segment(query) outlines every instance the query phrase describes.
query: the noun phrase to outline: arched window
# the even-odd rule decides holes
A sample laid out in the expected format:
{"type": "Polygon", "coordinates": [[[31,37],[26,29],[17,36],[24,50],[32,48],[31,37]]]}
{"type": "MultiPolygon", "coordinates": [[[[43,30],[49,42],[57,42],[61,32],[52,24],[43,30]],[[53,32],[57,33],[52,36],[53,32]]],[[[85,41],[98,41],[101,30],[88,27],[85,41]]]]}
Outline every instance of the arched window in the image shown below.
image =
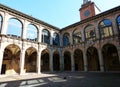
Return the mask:
{"type": "Polygon", "coordinates": [[[79,29],[75,29],[73,33],[73,43],[76,44],[80,44],[78,43],[82,42],[82,35],[79,29]]]}
{"type": "Polygon", "coordinates": [[[95,40],[96,39],[95,28],[93,25],[88,25],[85,29],[85,39],[88,40],[95,40]]]}
{"type": "Polygon", "coordinates": [[[112,22],[110,20],[106,19],[105,19],[99,23],[99,27],[100,37],[103,38],[111,36],[113,36],[112,22]]]}
{"type": "Polygon", "coordinates": [[[44,29],[42,31],[42,42],[45,43],[50,44],[50,32],[48,30],[44,29]]]}
{"type": "Polygon", "coordinates": [[[70,38],[69,33],[65,33],[63,36],[63,46],[67,46],[70,45],[69,38],[70,38]]]}
{"type": "Polygon", "coordinates": [[[120,34],[120,16],[117,17],[117,22],[119,34],[120,34]]]}
{"type": "Polygon", "coordinates": [[[54,33],[53,36],[53,45],[59,46],[59,37],[58,33],[54,33]]]}
{"type": "Polygon", "coordinates": [[[7,35],[10,36],[20,38],[21,37],[22,29],[22,24],[18,19],[12,18],[8,20],[8,24],[7,35]]]}
{"type": "Polygon", "coordinates": [[[35,27],[33,24],[29,24],[27,27],[27,35],[26,33],[27,40],[36,41],[37,41],[37,34],[38,36],[37,31],[36,25],[35,27]]]}
{"type": "Polygon", "coordinates": [[[0,14],[0,31],[1,33],[2,25],[2,16],[0,14]]]}

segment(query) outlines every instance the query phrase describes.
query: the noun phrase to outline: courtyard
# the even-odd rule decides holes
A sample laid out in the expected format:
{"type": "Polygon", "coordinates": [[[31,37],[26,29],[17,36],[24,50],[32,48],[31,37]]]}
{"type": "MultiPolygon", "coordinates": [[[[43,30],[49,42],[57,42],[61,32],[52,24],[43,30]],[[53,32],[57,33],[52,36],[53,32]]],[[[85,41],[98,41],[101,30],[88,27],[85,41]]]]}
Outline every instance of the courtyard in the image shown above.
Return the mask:
{"type": "Polygon", "coordinates": [[[33,73],[29,73],[25,75],[17,75],[5,76],[1,76],[0,79],[0,87],[119,87],[120,85],[120,73],[118,72],[57,72],[55,73],[43,73],[45,74],[41,73],[40,75],[33,73]]]}

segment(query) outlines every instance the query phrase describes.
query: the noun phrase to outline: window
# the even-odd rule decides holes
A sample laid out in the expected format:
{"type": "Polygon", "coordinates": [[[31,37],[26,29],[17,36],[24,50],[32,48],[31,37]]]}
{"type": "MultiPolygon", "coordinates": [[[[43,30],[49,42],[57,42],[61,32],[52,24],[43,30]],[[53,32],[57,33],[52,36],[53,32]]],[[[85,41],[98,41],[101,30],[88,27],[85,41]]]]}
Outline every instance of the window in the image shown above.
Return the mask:
{"type": "Polygon", "coordinates": [[[65,33],[63,36],[63,46],[67,46],[70,45],[69,38],[70,38],[69,33],[65,33]]]}
{"type": "Polygon", "coordinates": [[[120,34],[120,16],[118,16],[117,19],[118,30],[120,34]]]}
{"type": "Polygon", "coordinates": [[[85,39],[88,40],[95,40],[96,39],[95,28],[93,25],[88,25],[85,29],[85,39]]]}
{"type": "Polygon", "coordinates": [[[2,25],[2,16],[0,14],[0,31],[1,33],[2,25]]]}
{"type": "Polygon", "coordinates": [[[12,18],[8,20],[8,25],[7,34],[8,36],[20,38],[21,37],[22,29],[22,24],[18,19],[12,18]]]}
{"type": "Polygon", "coordinates": [[[113,36],[112,22],[110,20],[106,19],[102,20],[104,21],[101,21],[99,25],[100,37],[103,38],[111,36],[113,36]]]}
{"type": "Polygon", "coordinates": [[[37,30],[36,26],[32,25],[34,24],[29,24],[27,27],[27,35],[26,33],[27,40],[33,41],[37,41],[37,30]]]}
{"type": "Polygon", "coordinates": [[[73,33],[73,43],[76,44],[80,44],[78,43],[82,42],[82,37],[81,33],[79,29],[75,29],[73,33]]]}
{"type": "Polygon", "coordinates": [[[59,35],[56,33],[54,33],[53,36],[53,45],[59,46],[59,35]]]}
{"type": "Polygon", "coordinates": [[[44,29],[42,31],[42,42],[45,43],[50,44],[50,34],[48,30],[44,29]]]}

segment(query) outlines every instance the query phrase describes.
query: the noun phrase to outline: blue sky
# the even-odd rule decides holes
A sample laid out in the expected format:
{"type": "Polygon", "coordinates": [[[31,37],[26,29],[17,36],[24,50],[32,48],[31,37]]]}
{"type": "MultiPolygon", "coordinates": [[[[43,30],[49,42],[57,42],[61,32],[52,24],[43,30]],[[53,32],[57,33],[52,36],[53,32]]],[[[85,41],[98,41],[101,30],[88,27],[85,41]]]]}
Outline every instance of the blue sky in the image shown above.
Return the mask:
{"type": "MultiPolygon", "coordinates": [[[[28,15],[30,15],[43,21],[50,24],[60,28],[62,28],[74,23],[80,21],[79,11],[79,7],[80,9],[82,2],[83,4],[83,0],[0,0],[0,3],[17,10],[22,12],[28,15]]],[[[102,12],[120,5],[120,0],[92,0],[90,1],[94,1],[97,6],[99,7],[102,12]]]]}

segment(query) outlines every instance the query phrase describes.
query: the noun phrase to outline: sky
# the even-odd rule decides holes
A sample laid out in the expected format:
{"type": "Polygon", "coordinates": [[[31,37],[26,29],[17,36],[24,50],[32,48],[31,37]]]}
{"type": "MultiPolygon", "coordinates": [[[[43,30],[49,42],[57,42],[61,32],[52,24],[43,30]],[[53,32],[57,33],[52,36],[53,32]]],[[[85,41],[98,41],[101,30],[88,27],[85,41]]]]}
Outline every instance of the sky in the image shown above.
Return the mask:
{"type": "MultiPolygon", "coordinates": [[[[14,9],[26,14],[43,21],[59,28],[63,28],[67,26],[75,23],[79,21],[80,21],[80,19],[79,10],[82,4],[83,4],[83,0],[0,0],[0,3],[14,9]]],[[[94,1],[97,6],[101,11],[102,12],[106,11],[107,10],[111,9],[115,7],[120,6],[120,0],[92,0],[90,1],[94,1]]]]}

